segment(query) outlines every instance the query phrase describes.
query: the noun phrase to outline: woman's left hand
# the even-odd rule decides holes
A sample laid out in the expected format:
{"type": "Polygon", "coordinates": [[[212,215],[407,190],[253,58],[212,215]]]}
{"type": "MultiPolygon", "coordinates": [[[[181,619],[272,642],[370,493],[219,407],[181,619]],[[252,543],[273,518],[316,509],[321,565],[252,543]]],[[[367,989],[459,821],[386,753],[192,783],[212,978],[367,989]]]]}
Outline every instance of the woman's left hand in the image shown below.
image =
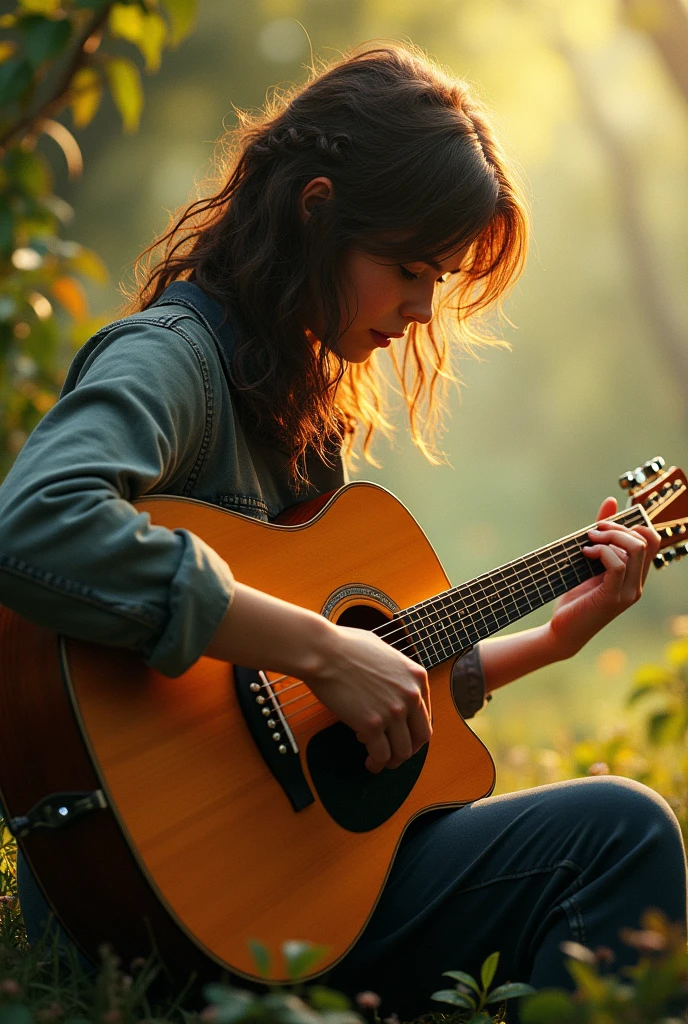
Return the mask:
{"type": "Polygon", "coordinates": [[[551,638],[561,657],[567,657],[577,652],[596,633],[623,611],[635,603],[641,597],[643,585],[653,559],[659,550],[661,538],[651,526],[638,526],[631,529],[605,519],[617,511],[617,500],[611,496],[603,502],[600,508],[596,529],[589,531],[590,545],[583,549],[586,556],[601,561],[607,571],[584,582],[560,598],[556,605],[550,624],[551,638]]]}

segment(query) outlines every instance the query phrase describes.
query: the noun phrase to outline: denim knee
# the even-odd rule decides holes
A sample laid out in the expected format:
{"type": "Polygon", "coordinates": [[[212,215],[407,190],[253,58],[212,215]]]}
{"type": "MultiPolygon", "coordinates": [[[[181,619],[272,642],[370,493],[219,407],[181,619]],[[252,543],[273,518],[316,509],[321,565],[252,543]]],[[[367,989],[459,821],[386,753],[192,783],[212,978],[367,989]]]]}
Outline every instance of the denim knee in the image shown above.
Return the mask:
{"type": "Polygon", "coordinates": [[[584,799],[586,818],[595,820],[604,833],[616,829],[618,834],[627,836],[633,843],[651,838],[660,841],[675,842],[678,849],[683,850],[680,827],[674,812],[665,799],[653,790],[637,781],[617,776],[603,776],[576,780],[582,785],[580,794],[584,799]]]}

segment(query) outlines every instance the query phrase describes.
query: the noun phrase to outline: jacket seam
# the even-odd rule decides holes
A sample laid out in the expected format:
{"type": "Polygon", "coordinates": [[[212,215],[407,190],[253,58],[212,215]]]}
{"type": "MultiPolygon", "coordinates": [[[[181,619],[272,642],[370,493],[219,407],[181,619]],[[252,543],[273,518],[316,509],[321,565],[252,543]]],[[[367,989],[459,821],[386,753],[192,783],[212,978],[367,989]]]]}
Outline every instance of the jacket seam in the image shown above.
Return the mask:
{"type": "MultiPolygon", "coordinates": [[[[136,322],[150,326],[159,326],[173,331],[185,340],[195,354],[202,375],[206,407],[204,431],[195,461],[182,490],[182,496],[190,497],[208,454],[212,432],[214,408],[214,396],[211,377],[207,361],[199,344],[178,325],[182,320],[191,320],[194,324],[200,321],[185,309],[183,313],[161,314],[155,316],[139,317],[136,322]]],[[[130,322],[131,318],[124,317],[107,325],[94,335],[94,339],[104,340],[111,331],[122,325],[130,322]]],[[[209,333],[204,317],[201,326],[209,333]]],[[[210,334],[210,341],[216,346],[214,334],[210,334]]]]}
{"type": "Polygon", "coordinates": [[[187,342],[196,356],[202,374],[206,404],[205,426],[198,453],[193,467],[188,477],[182,492],[182,496],[189,497],[192,493],[208,454],[212,433],[214,413],[214,395],[211,377],[207,361],[198,343],[175,322],[171,329],[187,342]]]}
{"type": "Polygon", "coordinates": [[[269,506],[264,500],[253,495],[243,493],[227,492],[215,496],[214,502],[223,505],[236,505],[263,511],[269,515],[269,506]]]}
{"type": "Polygon", "coordinates": [[[148,627],[160,628],[164,623],[166,617],[162,611],[147,610],[144,606],[133,606],[114,601],[100,595],[90,587],[77,581],[70,580],[58,574],[39,569],[22,560],[12,556],[0,554],[0,570],[23,579],[28,579],[52,592],[64,594],[113,614],[119,614],[148,627]]]}

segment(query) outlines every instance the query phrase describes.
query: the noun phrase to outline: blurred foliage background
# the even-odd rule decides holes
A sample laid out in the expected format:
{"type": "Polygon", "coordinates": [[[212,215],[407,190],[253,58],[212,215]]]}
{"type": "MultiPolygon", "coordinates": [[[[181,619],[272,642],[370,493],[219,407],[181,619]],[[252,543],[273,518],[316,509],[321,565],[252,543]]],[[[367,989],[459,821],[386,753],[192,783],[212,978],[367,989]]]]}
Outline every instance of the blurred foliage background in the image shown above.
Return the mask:
{"type": "MultiPolygon", "coordinates": [[[[73,348],[118,311],[119,287],[137,253],[166,225],[169,212],[192,196],[210,165],[217,136],[234,122],[233,107],[258,107],[270,86],[303,81],[312,56],[327,59],[366,39],[410,39],[473,85],[492,113],[527,186],[535,238],[527,270],[507,304],[509,322],[501,328],[513,351],[493,349],[460,364],[465,383],[443,441],[449,464],[430,467],[408,442],[400,409],[397,441],[376,445],[382,469],[361,465],[357,475],[382,483],[401,498],[426,530],[454,584],[592,522],[602,497],[616,492],[619,474],[658,454],[686,468],[688,409],[686,195],[688,151],[688,9],[682,0],[437,0],[431,5],[399,0],[201,0],[195,27],[182,46],[169,50],[159,68],[159,52],[190,30],[194,3],[168,0],[162,4],[118,4],[120,21],[104,18],[93,62],[99,80],[83,78],[81,113],[73,102],[51,116],[58,125],[9,150],[0,166],[6,207],[0,205],[2,362],[1,394],[5,469],[53,400],[73,348]],[[16,188],[28,192],[27,224],[8,241],[6,208],[17,210],[16,188]],[[42,218],[53,218],[55,240],[47,246],[34,239],[42,218]],[[163,22],[136,26],[134,8],[163,22]],[[12,160],[35,167],[24,180],[12,160]],[[77,156],[58,126],[78,139],[77,156]],[[41,264],[20,253],[33,246],[41,264]],[[146,102],[135,92],[143,74],[146,102]]],[[[575,660],[543,670],[499,693],[475,727],[498,755],[501,790],[585,771],[597,759],[620,766],[619,751],[633,751],[632,730],[645,728],[625,707],[632,680],[647,662],[661,662],[666,642],[688,635],[688,562],[651,575],[644,599],[593,641],[575,660]]],[[[96,0],[22,0],[23,11],[55,21],[93,17],[113,6],[96,0]]],[[[4,19],[8,43],[0,44],[0,94],[4,130],[18,114],[8,109],[6,65],[23,53],[19,30],[4,19]]]]}

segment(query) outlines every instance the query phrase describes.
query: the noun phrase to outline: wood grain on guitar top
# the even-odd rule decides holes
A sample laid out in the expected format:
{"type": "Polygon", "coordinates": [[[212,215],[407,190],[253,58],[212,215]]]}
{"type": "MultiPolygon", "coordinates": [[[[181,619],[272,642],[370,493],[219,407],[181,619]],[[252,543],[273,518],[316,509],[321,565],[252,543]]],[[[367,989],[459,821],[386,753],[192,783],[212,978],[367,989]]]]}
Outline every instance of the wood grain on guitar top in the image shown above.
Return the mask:
{"type": "MultiPolygon", "coordinates": [[[[296,813],[265,763],[238,708],[231,666],[205,657],[175,680],[150,671],[130,652],[69,640],[67,648],[73,697],[96,768],[134,853],[163,902],[195,943],[236,972],[256,976],[247,941],[256,937],[275,952],[285,939],[307,939],[329,947],[321,971],[342,957],[361,932],[375,905],[407,822],[424,809],[443,804],[458,805],[489,794],[495,781],[491,756],[454,710],[449,683],[451,661],[431,670],[434,733],[420,777],[401,807],[376,829],[353,833],[335,822],[319,799],[296,813]]],[[[136,503],[157,525],[184,527],[201,537],[227,559],[237,580],[320,613],[334,591],[353,583],[382,591],[401,609],[448,588],[448,581],[427,539],[408,511],[389,493],[372,485],[354,484],[342,490],[312,522],[285,528],[264,524],[197,502],[160,497],[136,503]]],[[[334,720],[325,714],[299,726],[300,761],[307,781],[315,791],[305,754],[310,737],[334,720]]],[[[274,956],[276,981],[281,977],[280,957],[274,956]]],[[[368,596],[361,603],[389,610],[368,596]]],[[[335,605],[334,618],[353,599],[335,605]]]]}

